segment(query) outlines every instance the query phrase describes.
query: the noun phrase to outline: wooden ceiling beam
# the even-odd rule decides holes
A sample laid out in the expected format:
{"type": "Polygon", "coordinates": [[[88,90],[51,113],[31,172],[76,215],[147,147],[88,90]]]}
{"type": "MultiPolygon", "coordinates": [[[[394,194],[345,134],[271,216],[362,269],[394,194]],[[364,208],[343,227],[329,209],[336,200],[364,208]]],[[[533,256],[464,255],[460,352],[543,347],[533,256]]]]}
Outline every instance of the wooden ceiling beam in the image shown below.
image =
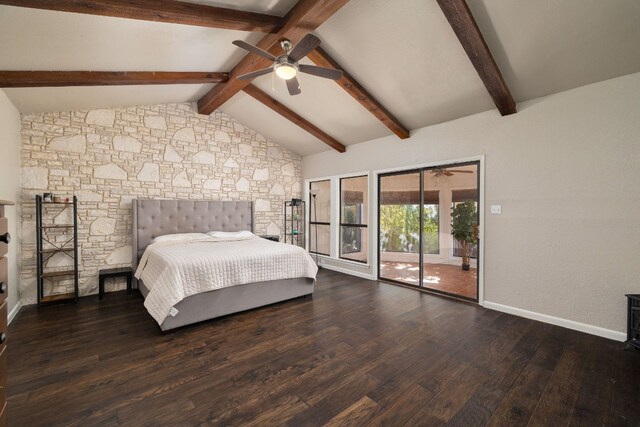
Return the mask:
{"type": "MultiPolygon", "coordinates": [[[[295,45],[303,36],[317,28],[350,0],[300,0],[283,19],[281,28],[277,32],[266,35],[256,46],[275,55],[283,54],[280,44],[281,39],[288,39],[295,45]]],[[[245,88],[251,82],[236,79],[240,75],[270,66],[273,62],[253,54],[248,54],[230,71],[230,80],[226,83],[218,84],[213,88],[198,101],[198,109],[200,114],[210,114],[222,105],[234,95],[245,88]]]]}
{"type": "Polygon", "coordinates": [[[125,85],[151,85],[174,84],[198,84],[226,82],[229,77],[228,73],[218,72],[155,72],[102,71],[0,71],[0,88],[37,87],[98,86],[125,85]]]}
{"type": "Polygon", "coordinates": [[[169,0],[9,0],[0,0],[0,4],[5,5],[48,10],[115,17],[158,22],[236,30],[250,31],[267,33],[275,31],[281,27],[281,17],[180,1],[169,0]]]}
{"type": "Polygon", "coordinates": [[[503,116],[516,113],[516,104],[504,79],[467,4],[465,0],[437,0],[439,5],[488,91],[498,109],[503,116]]]}
{"type": "Polygon", "coordinates": [[[342,77],[335,82],[343,88],[343,89],[394,133],[402,139],[410,138],[410,131],[373,96],[351,75],[326,52],[322,48],[318,47],[307,56],[310,60],[319,66],[338,69],[343,72],[342,77]]]}
{"type": "Polygon", "coordinates": [[[341,143],[299,115],[252,84],[243,87],[243,91],[252,97],[301,128],[314,136],[332,148],[341,153],[346,152],[346,147],[341,143]]]}

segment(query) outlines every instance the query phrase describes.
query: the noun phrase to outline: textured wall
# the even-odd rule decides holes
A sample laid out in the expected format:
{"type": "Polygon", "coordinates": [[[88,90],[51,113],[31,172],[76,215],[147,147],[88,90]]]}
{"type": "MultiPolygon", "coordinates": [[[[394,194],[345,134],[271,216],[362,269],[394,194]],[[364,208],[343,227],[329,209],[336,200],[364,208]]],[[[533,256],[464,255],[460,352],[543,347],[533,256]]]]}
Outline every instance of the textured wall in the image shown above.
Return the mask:
{"type": "MultiPolygon", "coordinates": [[[[75,194],[79,201],[80,294],[97,293],[97,273],[99,267],[131,265],[131,198],[146,198],[233,200],[253,200],[255,204],[255,230],[257,234],[280,234],[283,221],[282,206],[285,199],[301,196],[301,158],[225,115],[217,112],[210,116],[197,115],[194,105],[186,103],[112,109],[24,115],[22,119],[22,298],[24,303],[33,303],[36,297],[35,280],[35,207],[34,196],[47,190],[64,197],[75,194]]],[[[64,269],[72,262],[65,254],[58,254],[49,261],[48,267],[64,269]]],[[[69,212],[51,207],[51,217],[47,220],[62,224],[69,222],[69,212]]],[[[52,284],[54,292],[63,292],[70,282],[61,281],[52,284]]],[[[51,238],[60,242],[66,238],[51,231],[51,238]]],[[[123,283],[107,286],[121,288],[123,283]]]]}

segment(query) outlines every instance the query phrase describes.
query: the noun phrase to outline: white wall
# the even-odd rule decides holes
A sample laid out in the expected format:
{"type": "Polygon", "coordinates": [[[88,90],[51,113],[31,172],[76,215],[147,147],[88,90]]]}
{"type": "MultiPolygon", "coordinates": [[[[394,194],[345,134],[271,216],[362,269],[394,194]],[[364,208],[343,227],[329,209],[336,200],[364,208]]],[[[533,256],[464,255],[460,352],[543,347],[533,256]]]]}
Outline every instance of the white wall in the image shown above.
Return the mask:
{"type": "MultiPolygon", "coordinates": [[[[2,147],[0,159],[0,199],[12,201],[18,203],[20,194],[20,114],[0,88],[0,146],[2,147]]],[[[19,270],[20,250],[19,239],[18,206],[6,206],[5,215],[9,221],[9,231],[12,237],[12,242],[10,243],[8,256],[9,282],[8,312],[11,313],[20,299],[19,294],[19,270]]]]}
{"type": "Polygon", "coordinates": [[[410,139],[403,141],[391,136],[348,147],[345,154],[329,151],[302,158],[304,179],[360,171],[370,171],[485,155],[485,210],[484,299],[487,305],[535,317],[617,338],[626,330],[624,293],[640,293],[640,87],[640,72],[519,104],[516,115],[502,117],[494,110],[414,131],[410,139]],[[502,215],[489,215],[490,204],[502,204],[502,215]]]}

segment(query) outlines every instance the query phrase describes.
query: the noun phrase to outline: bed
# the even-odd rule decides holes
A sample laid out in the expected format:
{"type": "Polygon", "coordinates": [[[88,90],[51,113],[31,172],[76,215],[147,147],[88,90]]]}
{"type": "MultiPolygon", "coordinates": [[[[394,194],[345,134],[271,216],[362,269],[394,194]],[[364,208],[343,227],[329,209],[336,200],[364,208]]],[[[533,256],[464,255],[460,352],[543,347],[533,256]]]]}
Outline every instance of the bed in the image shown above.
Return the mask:
{"type": "MultiPolygon", "coordinates": [[[[134,199],[132,203],[133,207],[133,234],[132,238],[133,258],[133,271],[136,271],[146,249],[157,236],[181,233],[206,233],[213,230],[232,232],[247,230],[253,232],[253,207],[250,201],[203,201],[134,199]]],[[[169,315],[159,317],[148,309],[163,331],[164,331],[234,313],[313,294],[315,282],[315,271],[312,275],[307,271],[306,277],[296,277],[239,284],[189,295],[173,305],[169,315]]],[[[153,299],[150,295],[152,285],[147,286],[143,280],[134,280],[135,284],[145,299],[145,306],[153,299]]],[[[274,248],[282,250],[287,249],[281,244],[257,238],[253,241],[256,247],[264,248],[266,244],[281,245],[274,248]]]]}

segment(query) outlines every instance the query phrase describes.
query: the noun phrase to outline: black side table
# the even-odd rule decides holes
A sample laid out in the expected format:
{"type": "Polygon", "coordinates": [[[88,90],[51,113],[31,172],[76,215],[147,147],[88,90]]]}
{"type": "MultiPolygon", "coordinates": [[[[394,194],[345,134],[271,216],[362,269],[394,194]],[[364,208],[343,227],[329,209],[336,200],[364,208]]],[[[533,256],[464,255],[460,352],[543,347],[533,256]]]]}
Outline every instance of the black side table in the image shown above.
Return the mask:
{"type": "Polygon", "coordinates": [[[131,267],[124,267],[122,268],[100,269],[99,274],[99,300],[102,300],[104,296],[104,281],[106,278],[123,277],[127,277],[127,294],[132,294],[132,276],[133,276],[131,267]]]}
{"type": "Polygon", "coordinates": [[[640,294],[627,294],[626,296],[628,300],[627,325],[627,338],[625,350],[627,350],[633,347],[640,350],[640,294]]]}
{"type": "Polygon", "coordinates": [[[279,242],[279,236],[277,235],[262,235],[259,237],[276,242],[279,242]]]}

